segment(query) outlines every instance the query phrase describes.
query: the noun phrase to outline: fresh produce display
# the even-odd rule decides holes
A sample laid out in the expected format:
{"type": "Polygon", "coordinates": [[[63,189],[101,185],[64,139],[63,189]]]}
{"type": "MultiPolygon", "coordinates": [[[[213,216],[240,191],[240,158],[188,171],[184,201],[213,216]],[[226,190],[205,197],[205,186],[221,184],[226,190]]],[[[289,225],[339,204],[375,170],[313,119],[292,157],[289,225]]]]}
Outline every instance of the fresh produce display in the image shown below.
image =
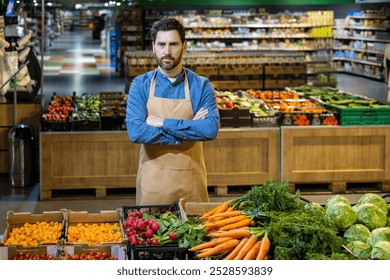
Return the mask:
{"type": "Polygon", "coordinates": [[[100,113],[99,115],[100,107],[100,99],[98,95],[83,95],[81,96],[77,96],[75,102],[75,110],[72,117],[75,122],[79,122],[83,121],[88,122],[99,121],[100,119],[100,113]]]}
{"type": "Polygon", "coordinates": [[[388,205],[384,199],[378,195],[370,193],[361,196],[358,203],[352,206],[348,199],[341,195],[335,195],[329,198],[323,207],[319,204],[302,200],[298,189],[294,195],[289,191],[288,183],[269,179],[261,186],[255,186],[241,197],[223,202],[200,217],[201,221],[207,232],[203,242],[189,249],[194,252],[196,257],[200,259],[238,260],[255,259],[295,260],[306,259],[327,260],[350,259],[387,259],[389,255],[390,233],[390,228],[383,225],[383,213],[388,216],[388,205]],[[366,219],[359,220],[359,207],[375,204],[376,215],[368,211],[366,219]]]}
{"type": "Polygon", "coordinates": [[[35,254],[28,252],[19,252],[17,255],[12,258],[12,260],[56,260],[56,258],[57,257],[46,254],[40,254],[42,255],[35,254]]]}
{"type": "Polygon", "coordinates": [[[45,244],[56,243],[60,239],[62,230],[62,224],[58,222],[38,222],[34,223],[25,223],[23,226],[13,227],[10,232],[8,237],[5,241],[5,245],[21,245],[24,247],[35,247],[41,244],[45,244]]]}
{"type": "Polygon", "coordinates": [[[60,259],[67,260],[118,260],[118,258],[116,257],[108,256],[110,255],[105,252],[91,252],[87,253],[83,253],[79,254],[67,255],[63,258],[60,259]]]}
{"type": "Polygon", "coordinates": [[[327,105],[331,105],[334,107],[342,109],[349,108],[390,108],[390,106],[385,104],[381,104],[379,101],[361,96],[348,94],[337,89],[324,87],[308,86],[299,86],[292,89],[303,94],[314,98],[322,102],[327,105]]]}
{"type": "Polygon", "coordinates": [[[88,243],[88,245],[95,245],[106,242],[120,242],[123,240],[121,228],[119,223],[83,223],[79,223],[74,225],[69,225],[67,231],[67,239],[68,243],[88,243]]]}
{"type": "Polygon", "coordinates": [[[47,111],[47,112],[42,115],[43,120],[46,121],[66,121],[70,114],[70,112],[74,110],[72,103],[74,99],[70,96],[58,96],[54,95],[48,106],[47,111]]]}
{"type": "Polygon", "coordinates": [[[202,241],[204,236],[206,233],[204,227],[199,225],[191,219],[185,221],[178,217],[176,213],[168,211],[157,216],[139,211],[130,211],[123,223],[123,227],[131,245],[163,245],[171,243],[177,243],[179,247],[188,247],[196,245],[202,241]]]}

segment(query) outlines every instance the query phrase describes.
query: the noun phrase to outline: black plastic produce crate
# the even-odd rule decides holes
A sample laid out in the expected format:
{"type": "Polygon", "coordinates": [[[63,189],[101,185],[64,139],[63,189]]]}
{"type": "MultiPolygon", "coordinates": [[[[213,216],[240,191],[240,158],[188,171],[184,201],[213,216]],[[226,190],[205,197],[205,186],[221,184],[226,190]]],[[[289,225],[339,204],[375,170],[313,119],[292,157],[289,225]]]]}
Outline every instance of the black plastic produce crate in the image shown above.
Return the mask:
{"type": "MultiPolygon", "coordinates": [[[[135,245],[129,244],[128,252],[128,256],[129,260],[179,260],[194,259],[194,253],[188,251],[189,247],[179,247],[177,243],[169,243],[171,244],[157,245],[135,245]]],[[[133,206],[122,206],[122,224],[128,216],[130,212],[140,211],[147,214],[155,216],[157,218],[162,214],[169,211],[174,213],[179,218],[181,218],[179,205],[180,204],[176,203],[171,205],[155,205],[133,206]]]]}
{"type": "Polygon", "coordinates": [[[162,245],[130,245],[128,252],[128,258],[131,260],[184,260],[195,259],[193,252],[188,251],[188,248],[179,247],[177,244],[173,243],[172,244],[162,245]]]}

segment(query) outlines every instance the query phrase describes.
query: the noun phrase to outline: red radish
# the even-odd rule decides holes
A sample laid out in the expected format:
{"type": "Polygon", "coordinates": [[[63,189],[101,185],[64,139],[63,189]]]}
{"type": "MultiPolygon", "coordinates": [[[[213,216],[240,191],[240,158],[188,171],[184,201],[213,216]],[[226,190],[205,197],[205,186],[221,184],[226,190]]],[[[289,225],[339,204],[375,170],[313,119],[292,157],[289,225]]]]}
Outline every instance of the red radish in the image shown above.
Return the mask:
{"type": "Polygon", "coordinates": [[[176,233],[172,232],[170,233],[169,234],[169,239],[174,240],[176,240],[177,236],[176,233]]]}

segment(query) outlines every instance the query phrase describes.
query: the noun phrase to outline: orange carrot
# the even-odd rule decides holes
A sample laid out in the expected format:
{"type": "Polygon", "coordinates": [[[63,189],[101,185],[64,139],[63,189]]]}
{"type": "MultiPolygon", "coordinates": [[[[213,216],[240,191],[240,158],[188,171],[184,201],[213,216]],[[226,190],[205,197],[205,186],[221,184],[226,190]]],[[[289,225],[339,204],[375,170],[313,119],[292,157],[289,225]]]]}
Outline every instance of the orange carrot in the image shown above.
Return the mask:
{"type": "Polygon", "coordinates": [[[226,202],[223,202],[221,205],[221,207],[217,209],[214,213],[214,214],[218,214],[219,213],[224,212],[228,209],[230,205],[226,202]]]}
{"type": "Polygon", "coordinates": [[[223,227],[223,226],[237,222],[249,218],[245,215],[238,215],[240,216],[229,217],[224,219],[211,222],[203,224],[207,229],[208,227],[212,229],[213,228],[223,227]]]}
{"type": "Polygon", "coordinates": [[[229,217],[238,216],[244,213],[242,212],[244,211],[238,210],[234,210],[236,211],[227,211],[209,216],[208,219],[213,219],[224,218],[229,217]]]}
{"type": "Polygon", "coordinates": [[[243,260],[255,260],[258,254],[259,250],[261,246],[262,241],[260,240],[258,240],[250,249],[246,254],[243,260]]]}
{"type": "Polygon", "coordinates": [[[246,242],[242,248],[238,253],[234,259],[235,260],[242,260],[246,254],[250,249],[258,240],[257,236],[255,235],[251,235],[246,242]]]}
{"type": "Polygon", "coordinates": [[[224,253],[235,247],[240,242],[236,239],[232,239],[217,245],[213,247],[205,252],[202,252],[198,254],[197,255],[198,258],[202,258],[214,256],[219,254],[224,253]]]}
{"type": "Polygon", "coordinates": [[[222,202],[221,204],[219,204],[213,208],[208,211],[199,218],[204,219],[214,214],[215,214],[216,211],[223,206],[224,206],[222,202]]]}
{"type": "Polygon", "coordinates": [[[240,239],[245,237],[249,237],[251,234],[250,230],[248,226],[243,227],[234,229],[233,229],[226,231],[219,230],[217,231],[212,231],[207,234],[207,236],[214,238],[229,237],[237,239],[240,239]]]}
{"type": "Polygon", "coordinates": [[[245,238],[242,238],[236,247],[222,260],[233,260],[241,249],[245,244],[248,239],[248,237],[243,237],[245,238]]]}
{"type": "Polygon", "coordinates": [[[228,224],[220,228],[220,230],[229,230],[242,227],[251,225],[252,221],[252,220],[246,217],[246,218],[234,223],[228,224]]]}
{"type": "Polygon", "coordinates": [[[187,250],[191,251],[199,251],[206,248],[210,248],[227,241],[232,239],[232,237],[222,237],[220,238],[215,238],[207,242],[202,243],[192,247],[187,250]]]}
{"type": "Polygon", "coordinates": [[[261,246],[257,255],[256,260],[265,260],[267,255],[270,248],[271,243],[267,233],[267,231],[265,235],[262,239],[261,246]]]}

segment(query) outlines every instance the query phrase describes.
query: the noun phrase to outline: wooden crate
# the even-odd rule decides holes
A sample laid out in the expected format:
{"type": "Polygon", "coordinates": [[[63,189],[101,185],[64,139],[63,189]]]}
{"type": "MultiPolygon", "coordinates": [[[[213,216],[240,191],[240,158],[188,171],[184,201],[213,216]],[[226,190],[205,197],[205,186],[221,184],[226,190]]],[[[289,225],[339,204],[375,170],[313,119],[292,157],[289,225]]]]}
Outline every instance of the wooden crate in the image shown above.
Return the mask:
{"type": "Polygon", "coordinates": [[[207,77],[214,76],[218,76],[219,74],[219,67],[217,66],[197,66],[195,70],[195,72],[199,75],[201,75],[207,77]]]}
{"type": "Polygon", "coordinates": [[[75,132],[69,133],[65,132],[45,133],[41,133],[40,152],[40,163],[41,167],[40,184],[40,199],[44,200],[52,198],[52,191],[57,190],[82,189],[86,189],[90,188],[95,189],[97,198],[101,198],[106,197],[106,190],[112,188],[135,188],[135,183],[138,166],[139,149],[140,145],[131,143],[128,137],[127,133],[119,131],[111,131],[109,132],[75,132]]]}
{"type": "Polygon", "coordinates": [[[335,193],[341,193],[346,192],[346,184],[356,182],[362,183],[367,182],[381,182],[381,187],[382,191],[390,191],[390,157],[388,156],[390,152],[390,126],[354,127],[336,127],[281,127],[281,180],[287,180],[293,184],[302,183],[326,183],[331,184],[331,191],[335,193]]]}
{"type": "MultiPolygon", "coordinates": [[[[216,140],[204,142],[204,150],[206,165],[208,184],[210,186],[235,186],[250,185],[262,183],[268,178],[278,178],[278,167],[279,161],[278,156],[279,138],[279,128],[260,128],[262,129],[251,128],[233,129],[225,129],[220,132],[216,140]]],[[[221,193],[218,195],[225,195],[221,193]]]]}
{"type": "Polygon", "coordinates": [[[262,90],[263,88],[263,81],[259,80],[243,80],[239,81],[241,88],[241,89],[245,90],[246,89],[251,89],[262,90]]]}

